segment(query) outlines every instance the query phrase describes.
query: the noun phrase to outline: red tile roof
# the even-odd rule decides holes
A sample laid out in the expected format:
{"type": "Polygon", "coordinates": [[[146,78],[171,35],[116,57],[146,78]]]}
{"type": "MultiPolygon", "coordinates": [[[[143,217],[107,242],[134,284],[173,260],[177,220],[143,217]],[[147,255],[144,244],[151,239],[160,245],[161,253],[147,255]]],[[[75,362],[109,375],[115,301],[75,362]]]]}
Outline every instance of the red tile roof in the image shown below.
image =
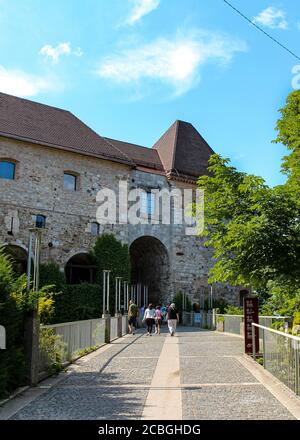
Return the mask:
{"type": "Polygon", "coordinates": [[[59,148],[79,153],[91,155],[133,165],[133,161],[124,153],[96,133],[70,112],[57,108],[9,95],[0,92],[0,135],[11,138],[18,139],[52,147],[59,148]]]}
{"type": "Polygon", "coordinates": [[[156,170],[156,172],[165,172],[168,177],[176,177],[195,181],[201,174],[207,174],[208,159],[214,152],[195,128],[189,123],[177,120],[162,136],[152,148],[148,148],[117,140],[101,137],[70,112],[57,108],[2,93],[0,93],[0,136],[11,138],[92,156],[127,164],[134,167],[139,166],[143,169],[156,170]]]}
{"type": "Polygon", "coordinates": [[[127,155],[138,165],[158,170],[164,171],[164,169],[157,151],[153,149],[126,142],[121,141],[108,138],[103,138],[116,146],[120,150],[127,155]]]}
{"type": "Polygon", "coordinates": [[[196,179],[201,175],[208,173],[207,169],[209,157],[215,153],[197,130],[190,123],[182,121],[176,121],[162,136],[152,148],[157,149],[165,170],[168,176],[175,176],[196,179]]]}

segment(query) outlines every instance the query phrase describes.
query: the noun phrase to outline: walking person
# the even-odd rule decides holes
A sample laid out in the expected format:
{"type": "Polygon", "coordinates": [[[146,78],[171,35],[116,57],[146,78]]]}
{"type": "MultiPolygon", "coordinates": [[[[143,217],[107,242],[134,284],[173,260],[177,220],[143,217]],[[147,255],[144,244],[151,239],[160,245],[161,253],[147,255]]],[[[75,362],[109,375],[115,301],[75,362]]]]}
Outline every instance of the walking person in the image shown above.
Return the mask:
{"type": "Polygon", "coordinates": [[[162,326],[166,321],[167,323],[167,307],[163,305],[160,309],[162,314],[162,326]]]}
{"type": "Polygon", "coordinates": [[[177,323],[179,320],[179,314],[174,303],[172,303],[169,308],[168,311],[168,326],[170,333],[171,336],[174,336],[176,331],[177,323]]]}
{"type": "Polygon", "coordinates": [[[157,306],[156,309],[155,326],[155,333],[159,335],[161,332],[161,326],[163,317],[160,306],[157,306]]]}
{"type": "Polygon", "coordinates": [[[155,324],[156,311],[155,311],[152,304],[149,304],[144,314],[144,321],[146,321],[147,327],[147,337],[148,335],[152,336],[153,325],[155,324]]]}
{"type": "MultiPolygon", "coordinates": [[[[140,315],[139,315],[141,323],[143,323],[144,315],[145,311],[145,307],[143,304],[142,307],[140,309],[140,315]]],[[[142,324],[141,324],[142,326],[144,325],[142,324]]]]}
{"type": "Polygon", "coordinates": [[[138,309],[137,305],[132,300],[129,301],[128,314],[128,321],[129,333],[134,335],[135,334],[137,315],[138,317],[138,309]]]}

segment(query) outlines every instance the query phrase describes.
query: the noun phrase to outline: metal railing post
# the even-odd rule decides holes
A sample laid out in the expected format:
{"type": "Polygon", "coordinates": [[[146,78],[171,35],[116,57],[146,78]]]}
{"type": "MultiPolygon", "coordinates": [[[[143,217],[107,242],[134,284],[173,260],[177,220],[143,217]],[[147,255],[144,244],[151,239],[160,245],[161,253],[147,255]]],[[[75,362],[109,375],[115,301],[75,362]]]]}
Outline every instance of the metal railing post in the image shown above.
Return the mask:
{"type": "Polygon", "coordinates": [[[300,379],[299,376],[300,372],[299,363],[299,342],[297,341],[295,341],[294,357],[295,359],[295,392],[298,397],[300,395],[299,384],[300,379]]]}
{"type": "Polygon", "coordinates": [[[255,336],[255,327],[252,323],[252,344],[253,356],[253,360],[256,361],[256,351],[255,336]]]}
{"type": "Polygon", "coordinates": [[[263,357],[263,366],[266,370],[266,338],[265,331],[266,330],[262,329],[263,333],[263,347],[262,351],[263,357]]]}

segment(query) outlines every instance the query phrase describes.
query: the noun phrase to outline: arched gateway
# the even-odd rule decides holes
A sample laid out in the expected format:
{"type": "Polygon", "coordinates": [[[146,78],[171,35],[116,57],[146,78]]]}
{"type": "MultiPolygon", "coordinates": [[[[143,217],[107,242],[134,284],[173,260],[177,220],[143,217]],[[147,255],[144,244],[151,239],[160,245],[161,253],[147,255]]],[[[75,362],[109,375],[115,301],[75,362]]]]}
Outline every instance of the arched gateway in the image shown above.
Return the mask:
{"type": "Polygon", "coordinates": [[[149,286],[149,301],[155,304],[161,303],[168,298],[170,289],[170,275],[169,258],[167,250],[163,243],[155,237],[149,236],[142,236],[134,241],[130,246],[131,274],[131,283],[134,284],[141,283],[149,286]]]}
{"type": "Polygon", "coordinates": [[[26,273],[27,267],[28,252],[25,248],[20,246],[16,244],[5,244],[3,248],[4,252],[11,258],[14,270],[14,271],[17,275],[21,275],[26,273]]]}

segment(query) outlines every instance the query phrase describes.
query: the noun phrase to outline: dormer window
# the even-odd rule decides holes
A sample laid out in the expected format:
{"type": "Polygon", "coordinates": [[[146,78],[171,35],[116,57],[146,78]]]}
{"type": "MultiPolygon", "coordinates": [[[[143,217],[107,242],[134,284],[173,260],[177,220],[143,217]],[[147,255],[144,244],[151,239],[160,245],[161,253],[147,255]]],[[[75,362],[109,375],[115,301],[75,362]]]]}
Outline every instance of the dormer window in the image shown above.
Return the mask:
{"type": "Polygon", "coordinates": [[[11,180],[14,180],[15,178],[15,169],[16,165],[14,162],[7,160],[0,160],[0,178],[11,180]]]}
{"type": "Polygon", "coordinates": [[[64,175],[64,189],[67,191],[76,191],[78,186],[78,181],[77,183],[78,176],[74,174],[67,172],[65,172],[64,175]]]}

